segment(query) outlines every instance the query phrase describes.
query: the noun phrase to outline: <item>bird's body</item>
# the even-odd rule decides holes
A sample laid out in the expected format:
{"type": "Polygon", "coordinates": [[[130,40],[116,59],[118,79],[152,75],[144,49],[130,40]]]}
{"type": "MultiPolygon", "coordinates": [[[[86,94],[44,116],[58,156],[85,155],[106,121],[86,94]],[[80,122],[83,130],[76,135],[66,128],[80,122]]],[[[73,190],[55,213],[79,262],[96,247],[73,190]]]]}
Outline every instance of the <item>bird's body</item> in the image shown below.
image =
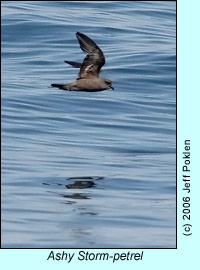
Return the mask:
{"type": "Polygon", "coordinates": [[[74,91],[100,91],[105,90],[110,88],[114,89],[112,86],[112,81],[108,79],[104,78],[100,78],[99,75],[101,68],[105,63],[105,58],[102,51],[101,50],[92,40],[85,35],[78,32],[77,31],[76,35],[78,39],[81,49],[87,54],[83,62],[83,63],[74,62],[70,61],[64,61],[67,63],[71,65],[76,68],[80,68],[80,69],[77,80],[71,83],[67,84],[53,84],[50,86],[55,87],[56,87],[63,90],[74,91]]]}
{"type": "MultiPolygon", "coordinates": [[[[59,89],[73,91],[97,91],[109,89],[108,84],[105,83],[105,80],[109,80],[107,79],[96,77],[89,77],[91,78],[87,78],[79,79],[71,83],[65,85],[61,84],[52,84],[53,87],[58,87],[59,89]]],[[[109,82],[111,82],[110,80],[109,82]]]]}

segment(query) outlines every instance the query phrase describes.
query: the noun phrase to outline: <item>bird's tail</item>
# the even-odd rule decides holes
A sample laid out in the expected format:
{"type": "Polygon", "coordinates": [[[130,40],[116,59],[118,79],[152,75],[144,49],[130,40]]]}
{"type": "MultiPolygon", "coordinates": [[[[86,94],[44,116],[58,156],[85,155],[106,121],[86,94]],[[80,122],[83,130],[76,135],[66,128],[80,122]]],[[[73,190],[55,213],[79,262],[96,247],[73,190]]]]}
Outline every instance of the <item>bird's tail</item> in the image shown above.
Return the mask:
{"type": "Polygon", "coordinates": [[[66,85],[62,84],[51,84],[52,87],[54,87],[64,90],[66,90],[66,85]]]}

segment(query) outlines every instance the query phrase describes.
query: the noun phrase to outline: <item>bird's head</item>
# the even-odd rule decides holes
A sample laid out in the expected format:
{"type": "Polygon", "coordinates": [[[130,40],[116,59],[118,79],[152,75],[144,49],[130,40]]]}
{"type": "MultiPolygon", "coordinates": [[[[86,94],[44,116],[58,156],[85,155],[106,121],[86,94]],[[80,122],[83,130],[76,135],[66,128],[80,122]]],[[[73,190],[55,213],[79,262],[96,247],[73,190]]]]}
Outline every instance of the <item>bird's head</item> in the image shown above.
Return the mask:
{"type": "Polygon", "coordinates": [[[103,78],[105,85],[106,83],[107,89],[111,88],[113,91],[114,89],[112,86],[112,81],[108,79],[104,78],[103,78]]]}

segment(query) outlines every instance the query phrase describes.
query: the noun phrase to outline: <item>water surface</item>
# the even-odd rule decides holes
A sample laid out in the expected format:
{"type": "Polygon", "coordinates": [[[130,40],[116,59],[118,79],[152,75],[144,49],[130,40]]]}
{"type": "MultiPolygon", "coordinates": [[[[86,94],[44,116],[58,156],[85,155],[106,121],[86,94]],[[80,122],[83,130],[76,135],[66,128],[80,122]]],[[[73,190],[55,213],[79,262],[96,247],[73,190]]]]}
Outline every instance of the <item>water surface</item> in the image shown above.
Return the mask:
{"type": "Polygon", "coordinates": [[[70,248],[75,247],[86,248],[155,248],[166,247],[174,248],[176,244],[176,117],[176,7],[175,2],[152,2],[108,1],[104,2],[36,1],[2,1],[2,247],[9,248],[18,247],[29,248],[48,247],[70,248]],[[74,34],[78,31],[84,33],[93,39],[104,52],[107,61],[100,76],[112,79],[115,90],[91,93],[85,92],[66,92],[50,87],[51,83],[66,83],[75,80],[77,76],[77,70],[65,64],[63,60],[82,61],[84,57],[74,34]]]}

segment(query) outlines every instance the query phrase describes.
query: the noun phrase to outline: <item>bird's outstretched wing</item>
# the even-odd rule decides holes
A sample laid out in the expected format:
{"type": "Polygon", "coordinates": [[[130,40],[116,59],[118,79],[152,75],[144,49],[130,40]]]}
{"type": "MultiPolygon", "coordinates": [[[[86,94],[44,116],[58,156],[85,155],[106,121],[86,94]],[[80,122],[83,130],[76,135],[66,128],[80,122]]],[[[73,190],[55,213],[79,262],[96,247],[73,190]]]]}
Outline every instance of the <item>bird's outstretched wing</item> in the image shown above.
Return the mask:
{"type": "Polygon", "coordinates": [[[76,35],[79,42],[81,48],[87,55],[84,60],[82,64],[78,75],[78,79],[87,78],[91,77],[92,76],[99,77],[100,70],[101,68],[105,63],[105,58],[103,53],[100,48],[96,45],[94,41],[93,41],[85,35],[81,33],[77,32],[76,35]]]}
{"type": "Polygon", "coordinates": [[[81,66],[82,64],[78,62],[68,61],[63,61],[66,63],[74,67],[75,68],[81,68],[81,66]]]}

